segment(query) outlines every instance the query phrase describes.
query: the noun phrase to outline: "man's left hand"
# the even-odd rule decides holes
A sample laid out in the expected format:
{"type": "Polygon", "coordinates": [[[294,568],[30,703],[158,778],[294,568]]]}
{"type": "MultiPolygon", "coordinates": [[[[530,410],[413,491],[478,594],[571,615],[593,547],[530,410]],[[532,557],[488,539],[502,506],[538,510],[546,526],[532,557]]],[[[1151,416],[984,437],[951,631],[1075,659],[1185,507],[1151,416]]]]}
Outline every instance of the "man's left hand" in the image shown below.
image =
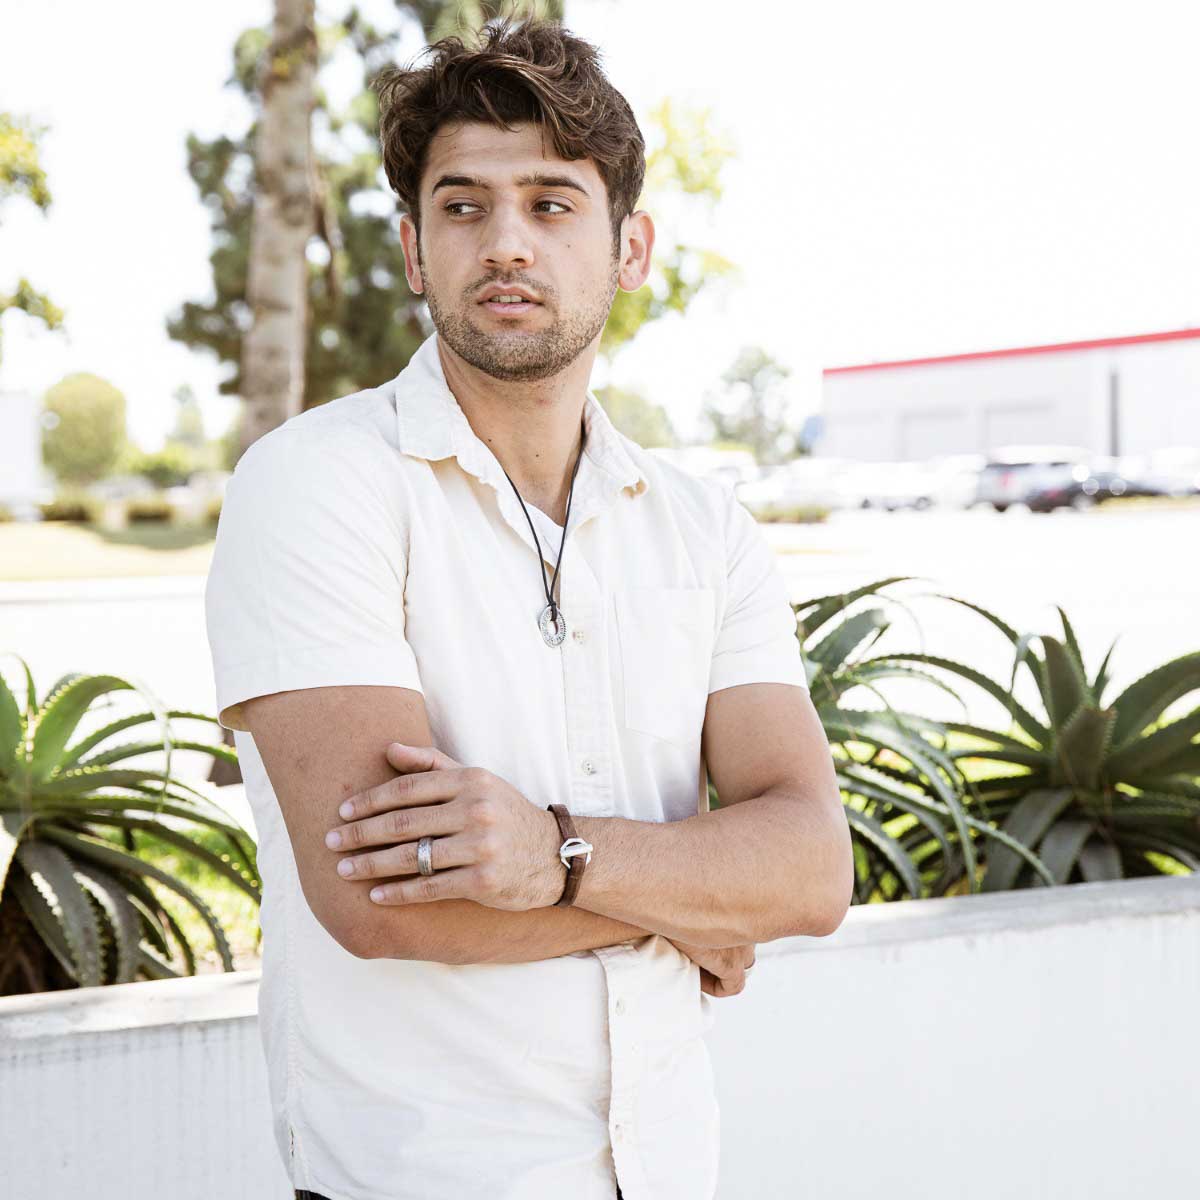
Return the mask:
{"type": "Polygon", "coordinates": [[[562,840],[555,814],[534,804],[508,782],[483,768],[464,766],[437,749],[391,743],[385,752],[388,761],[401,775],[348,798],[338,810],[347,822],[332,829],[325,842],[330,848],[353,853],[341,855],[338,865],[350,863],[349,881],[405,875],[411,879],[381,883],[371,890],[371,899],[383,905],[463,897],[500,910],[521,911],[553,905],[562,893],[567,873],[557,853],[562,840]],[[417,842],[430,834],[434,875],[418,874],[417,842]],[[331,844],[332,834],[338,835],[338,845],[331,844]],[[361,854],[364,847],[379,847],[361,854]]]}

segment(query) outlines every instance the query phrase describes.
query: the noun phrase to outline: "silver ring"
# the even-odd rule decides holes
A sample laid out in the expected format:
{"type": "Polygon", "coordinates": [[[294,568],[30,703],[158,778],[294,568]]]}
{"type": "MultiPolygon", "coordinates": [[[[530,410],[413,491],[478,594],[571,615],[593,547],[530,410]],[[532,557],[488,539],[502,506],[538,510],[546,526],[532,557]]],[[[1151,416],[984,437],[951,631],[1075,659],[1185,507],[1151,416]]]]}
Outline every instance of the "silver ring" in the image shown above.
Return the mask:
{"type": "Polygon", "coordinates": [[[431,860],[431,844],[433,840],[431,836],[423,836],[418,840],[417,857],[419,874],[427,876],[435,873],[431,860]]]}

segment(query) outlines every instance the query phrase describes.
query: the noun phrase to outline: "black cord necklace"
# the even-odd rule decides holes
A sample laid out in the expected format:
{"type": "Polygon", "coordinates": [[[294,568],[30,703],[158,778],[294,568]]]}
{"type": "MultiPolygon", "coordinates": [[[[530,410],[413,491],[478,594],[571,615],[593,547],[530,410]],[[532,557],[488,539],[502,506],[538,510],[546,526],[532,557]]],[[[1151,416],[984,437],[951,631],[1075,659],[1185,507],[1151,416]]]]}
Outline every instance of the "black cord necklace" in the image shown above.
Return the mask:
{"type": "Polygon", "coordinates": [[[537,547],[545,592],[548,603],[539,616],[538,623],[544,641],[551,647],[558,646],[564,640],[566,632],[565,618],[555,602],[553,591],[557,581],[567,529],[575,479],[582,457],[587,430],[581,419],[581,439],[580,450],[573,470],[560,547],[554,570],[553,581],[547,586],[544,561],[533,523],[518,490],[505,470],[505,474],[514,490],[525,514],[537,547]]]}

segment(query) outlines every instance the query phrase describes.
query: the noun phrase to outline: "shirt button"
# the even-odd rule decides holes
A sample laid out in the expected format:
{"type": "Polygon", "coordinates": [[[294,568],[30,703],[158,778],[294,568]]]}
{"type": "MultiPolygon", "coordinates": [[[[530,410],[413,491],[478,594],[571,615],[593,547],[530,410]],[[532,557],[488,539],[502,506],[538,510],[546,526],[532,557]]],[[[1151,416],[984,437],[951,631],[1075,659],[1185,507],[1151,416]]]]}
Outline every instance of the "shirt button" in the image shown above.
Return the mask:
{"type": "Polygon", "coordinates": [[[613,1134],[614,1138],[619,1141],[623,1140],[624,1136],[624,1128],[621,1124],[614,1125],[613,1134]]]}
{"type": "Polygon", "coordinates": [[[596,768],[593,762],[589,759],[586,759],[581,762],[581,767],[584,772],[589,775],[595,773],[596,768]]]}
{"type": "Polygon", "coordinates": [[[575,629],[572,635],[574,640],[578,643],[584,642],[585,638],[585,634],[583,630],[579,629],[575,629]]]}
{"type": "Polygon", "coordinates": [[[625,1004],[623,998],[618,998],[615,1003],[615,1009],[616,1013],[621,1014],[625,1012],[625,1004]]]}

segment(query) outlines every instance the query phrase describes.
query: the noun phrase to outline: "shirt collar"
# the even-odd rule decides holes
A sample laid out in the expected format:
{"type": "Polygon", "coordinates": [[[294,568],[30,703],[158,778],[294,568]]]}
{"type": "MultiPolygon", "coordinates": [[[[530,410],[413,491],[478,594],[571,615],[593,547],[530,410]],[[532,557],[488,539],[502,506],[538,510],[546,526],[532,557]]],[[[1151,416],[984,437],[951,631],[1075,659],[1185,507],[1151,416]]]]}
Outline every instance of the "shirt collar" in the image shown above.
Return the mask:
{"type": "MultiPolygon", "coordinates": [[[[432,461],[454,456],[465,471],[496,488],[503,511],[511,516],[510,505],[518,505],[513,489],[492,450],[475,433],[445,379],[438,353],[436,332],[427,337],[392,383],[400,451],[432,461]]],[[[586,434],[584,458],[577,475],[570,525],[574,527],[622,492],[631,497],[644,493],[649,482],[592,390],[588,389],[582,414],[586,434]],[[588,462],[599,471],[584,471],[588,462]]]]}

